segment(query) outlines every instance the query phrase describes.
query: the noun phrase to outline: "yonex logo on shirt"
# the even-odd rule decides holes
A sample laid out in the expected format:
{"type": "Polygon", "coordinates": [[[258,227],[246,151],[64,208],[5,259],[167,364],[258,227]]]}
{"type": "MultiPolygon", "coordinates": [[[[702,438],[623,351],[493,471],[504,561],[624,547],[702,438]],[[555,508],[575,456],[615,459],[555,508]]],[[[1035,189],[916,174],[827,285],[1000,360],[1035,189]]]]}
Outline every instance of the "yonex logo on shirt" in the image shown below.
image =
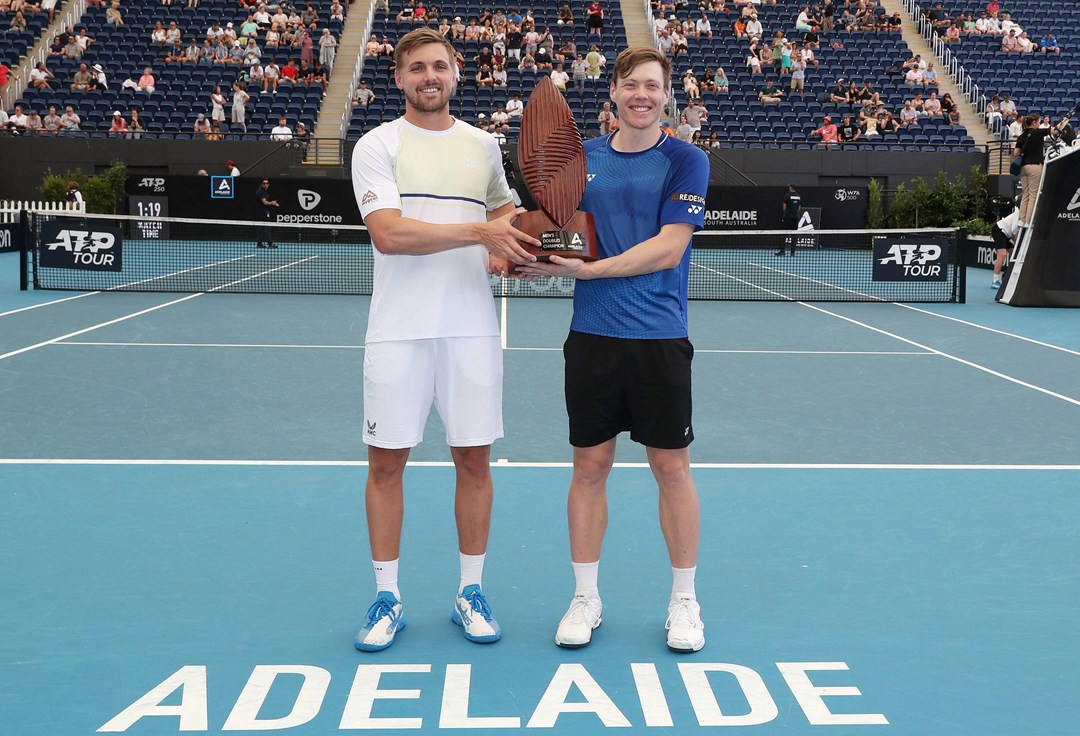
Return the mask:
{"type": "Polygon", "coordinates": [[[692,205],[687,208],[687,212],[691,214],[698,214],[702,211],[703,207],[696,205],[692,205]]]}

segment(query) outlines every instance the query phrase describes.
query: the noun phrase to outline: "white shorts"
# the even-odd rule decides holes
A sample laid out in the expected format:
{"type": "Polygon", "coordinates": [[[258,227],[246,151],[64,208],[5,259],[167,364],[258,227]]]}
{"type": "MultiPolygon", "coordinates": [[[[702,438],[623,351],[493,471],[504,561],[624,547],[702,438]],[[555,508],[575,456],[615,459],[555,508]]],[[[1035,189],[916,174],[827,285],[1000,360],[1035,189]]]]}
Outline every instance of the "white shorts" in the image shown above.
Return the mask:
{"type": "Polygon", "coordinates": [[[463,337],[380,342],[366,345],[364,362],[364,416],[363,439],[366,444],[388,449],[413,448],[421,442],[433,400],[446,429],[446,443],[453,447],[484,446],[503,436],[502,406],[503,376],[501,343],[498,336],[485,337],[463,337]]]}

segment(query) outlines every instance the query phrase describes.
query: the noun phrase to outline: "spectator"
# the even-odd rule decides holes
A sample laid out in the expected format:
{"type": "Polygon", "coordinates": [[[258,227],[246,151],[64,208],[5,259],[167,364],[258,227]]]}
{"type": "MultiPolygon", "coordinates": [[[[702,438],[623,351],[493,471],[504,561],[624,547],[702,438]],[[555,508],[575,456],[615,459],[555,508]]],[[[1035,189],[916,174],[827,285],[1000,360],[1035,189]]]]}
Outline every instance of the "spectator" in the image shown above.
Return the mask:
{"type": "Polygon", "coordinates": [[[361,81],[354,95],[353,102],[353,106],[368,107],[376,98],[375,93],[367,87],[366,81],[361,81]]]}
{"type": "Polygon", "coordinates": [[[112,113],[111,126],[108,131],[109,138],[127,138],[128,130],[127,124],[121,112],[117,110],[112,113]]]}
{"type": "Polygon", "coordinates": [[[273,128],[270,135],[270,140],[278,142],[287,142],[291,140],[293,136],[292,130],[287,123],[287,119],[283,116],[281,116],[278,121],[278,125],[273,128]]]}
{"type": "Polygon", "coordinates": [[[918,127],[919,123],[919,118],[918,111],[916,111],[911,100],[906,100],[899,114],[899,124],[903,127],[918,127]]]}
{"type": "Polygon", "coordinates": [[[708,117],[708,111],[701,103],[699,99],[691,99],[686,107],[683,111],[683,115],[693,131],[700,131],[703,123],[707,121],[708,117]]]}
{"type": "Polygon", "coordinates": [[[1060,53],[1061,49],[1055,36],[1051,33],[1047,32],[1041,41],[1040,45],[1042,53],[1060,53]]]}
{"type": "Polygon", "coordinates": [[[475,82],[478,87],[492,87],[495,85],[491,68],[487,63],[483,63],[479,67],[475,76],[475,82]]]}
{"type": "Polygon", "coordinates": [[[511,120],[520,119],[523,112],[524,104],[520,97],[520,93],[514,92],[511,99],[507,103],[506,110],[511,120]]]}
{"type": "Polygon", "coordinates": [[[790,74],[791,78],[790,83],[790,92],[793,96],[797,91],[801,99],[805,95],[805,74],[806,64],[803,60],[800,52],[791,61],[790,74]]]}
{"type": "Polygon", "coordinates": [[[111,0],[110,7],[105,11],[106,22],[114,26],[120,26],[124,25],[122,12],[120,9],[120,0],[111,0]]]}
{"type": "Polygon", "coordinates": [[[81,63],[77,72],[73,75],[73,80],[70,86],[70,91],[88,91],[94,88],[95,82],[93,75],[90,72],[86,63],[81,63]]]}
{"type": "Polygon", "coordinates": [[[925,102],[923,106],[923,110],[929,118],[934,118],[942,116],[942,107],[941,102],[937,97],[937,92],[931,92],[929,97],[925,102]]]}
{"type": "Polygon", "coordinates": [[[771,78],[767,78],[765,84],[759,89],[758,100],[764,104],[780,104],[783,93],[779,88],[775,86],[774,82],[771,78]]]}
{"type": "Polygon", "coordinates": [[[264,68],[262,87],[262,93],[269,91],[276,95],[278,87],[281,80],[281,70],[272,58],[264,68]]]}
{"type": "Polygon", "coordinates": [[[861,135],[861,130],[857,124],[852,121],[850,114],[845,114],[842,123],[838,128],[838,136],[840,143],[844,145],[856,143],[861,135]]]}
{"type": "Polygon", "coordinates": [[[247,133],[246,120],[246,104],[250,101],[250,97],[244,89],[242,83],[238,82],[234,82],[232,89],[232,99],[231,122],[236,125],[239,125],[243,132],[247,133]]]}
{"type": "Polygon", "coordinates": [[[586,22],[587,34],[590,36],[595,35],[602,38],[604,23],[604,11],[599,0],[593,0],[586,8],[586,22]]]}
{"type": "Polygon", "coordinates": [[[987,125],[993,132],[1002,121],[1003,117],[1000,110],[1000,99],[998,95],[993,95],[991,99],[984,110],[987,125]]]}
{"type": "Polygon", "coordinates": [[[1018,112],[1015,103],[1012,99],[1010,94],[1006,93],[1000,103],[999,108],[1001,115],[1006,123],[1010,123],[1018,117],[1018,112]]]}
{"type": "Polygon", "coordinates": [[[329,28],[323,30],[319,43],[320,52],[319,55],[319,62],[328,70],[332,70],[333,65],[336,57],[337,45],[337,39],[331,34],[329,28]]]}
{"type": "Polygon", "coordinates": [[[562,64],[559,64],[549,75],[556,88],[565,94],[568,81],[569,83],[569,76],[565,71],[562,64]]]}
{"type": "Polygon", "coordinates": [[[941,99],[941,107],[943,115],[951,127],[960,124],[960,112],[958,107],[953,100],[950,93],[945,93],[941,99]]]}
{"type": "Polygon", "coordinates": [[[837,126],[833,124],[831,116],[827,115],[823,117],[821,126],[810,133],[811,137],[820,137],[822,146],[827,147],[839,141],[837,126]]]}
{"type": "Polygon", "coordinates": [[[54,77],[53,73],[48,70],[44,62],[39,62],[34,69],[30,70],[28,83],[31,88],[52,91],[53,89],[49,83],[54,77]]]}
{"type": "Polygon", "coordinates": [[[64,112],[59,119],[59,130],[61,134],[69,134],[77,132],[81,130],[81,117],[75,111],[72,105],[67,105],[64,112]]]}
{"type": "Polygon", "coordinates": [[[51,134],[57,134],[61,128],[61,118],[57,113],[57,107],[54,105],[48,105],[47,115],[43,118],[42,127],[45,132],[51,134]]]}
{"type": "Polygon", "coordinates": [[[193,125],[193,134],[196,139],[207,139],[212,131],[212,125],[211,121],[207,119],[204,113],[198,113],[196,120],[193,125]]]}

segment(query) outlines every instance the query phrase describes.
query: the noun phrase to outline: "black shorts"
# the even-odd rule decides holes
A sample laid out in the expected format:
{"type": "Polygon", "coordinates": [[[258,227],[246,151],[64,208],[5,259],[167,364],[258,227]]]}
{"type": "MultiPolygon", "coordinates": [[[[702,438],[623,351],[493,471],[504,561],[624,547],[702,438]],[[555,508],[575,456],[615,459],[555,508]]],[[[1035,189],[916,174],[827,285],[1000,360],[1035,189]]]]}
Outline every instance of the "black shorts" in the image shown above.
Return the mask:
{"type": "Polygon", "coordinates": [[[992,228],[991,233],[996,248],[1008,250],[1012,250],[1014,246],[1013,242],[997,224],[995,223],[992,228]]]}
{"type": "Polygon", "coordinates": [[[592,447],[603,443],[628,430],[632,440],[646,446],[661,449],[680,449],[688,446],[694,439],[692,424],[691,365],[694,349],[688,338],[638,340],[607,337],[571,331],[564,345],[565,371],[565,395],[569,420],[570,442],[573,447],[592,447]]]}

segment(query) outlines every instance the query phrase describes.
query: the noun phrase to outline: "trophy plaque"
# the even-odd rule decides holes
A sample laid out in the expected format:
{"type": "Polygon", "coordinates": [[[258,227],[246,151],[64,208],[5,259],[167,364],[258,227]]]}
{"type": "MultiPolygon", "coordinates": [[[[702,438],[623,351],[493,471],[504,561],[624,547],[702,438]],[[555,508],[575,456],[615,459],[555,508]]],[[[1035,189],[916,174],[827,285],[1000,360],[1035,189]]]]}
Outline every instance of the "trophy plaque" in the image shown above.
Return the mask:
{"type": "Polygon", "coordinates": [[[579,132],[568,105],[549,77],[544,75],[533,90],[523,111],[518,146],[519,164],[525,184],[540,210],[527,212],[519,216],[516,228],[539,239],[540,246],[525,246],[540,261],[547,261],[553,255],[590,261],[597,259],[597,242],[592,214],[576,210],[584,193],[587,177],[586,156],[579,132]]]}

